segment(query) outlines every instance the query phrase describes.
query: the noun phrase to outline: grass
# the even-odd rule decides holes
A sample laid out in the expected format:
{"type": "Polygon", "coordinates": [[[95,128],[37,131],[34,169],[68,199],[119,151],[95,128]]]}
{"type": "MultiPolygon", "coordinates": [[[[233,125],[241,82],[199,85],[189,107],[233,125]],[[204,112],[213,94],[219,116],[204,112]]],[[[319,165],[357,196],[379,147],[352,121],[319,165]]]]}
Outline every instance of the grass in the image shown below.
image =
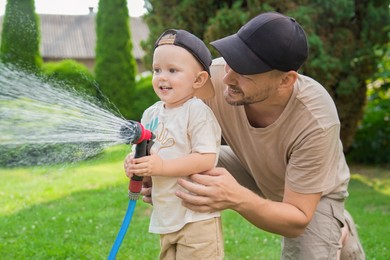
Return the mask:
{"type": "MultiPolygon", "coordinates": [[[[128,180],[124,175],[122,164],[128,148],[115,147],[103,154],[100,158],[71,165],[45,167],[0,169],[0,259],[106,259],[120,227],[128,204],[127,193],[128,180]]],[[[361,166],[354,166],[350,168],[353,174],[350,186],[350,197],[345,205],[353,215],[358,225],[358,230],[368,259],[390,259],[389,245],[390,237],[389,199],[390,195],[390,169],[361,166]]],[[[280,237],[254,228],[235,212],[228,210],[223,212],[223,223],[226,259],[280,259],[280,237]]],[[[147,233],[151,206],[138,202],[133,218],[116,259],[157,259],[159,250],[159,236],[147,233]]]]}

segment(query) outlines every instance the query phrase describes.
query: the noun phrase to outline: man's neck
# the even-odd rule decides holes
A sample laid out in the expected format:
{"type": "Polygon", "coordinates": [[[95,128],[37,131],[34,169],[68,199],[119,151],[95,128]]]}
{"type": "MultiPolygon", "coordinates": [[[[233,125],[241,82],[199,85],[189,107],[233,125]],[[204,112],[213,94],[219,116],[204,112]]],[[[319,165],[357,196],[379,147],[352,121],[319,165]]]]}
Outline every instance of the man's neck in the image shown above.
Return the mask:
{"type": "Polygon", "coordinates": [[[262,102],[246,105],[244,106],[247,118],[251,126],[258,128],[264,128],[269,126],[272,124],[280,117],[287,105],[293,92],[293,88],[286,90],[281,92],[275,100],[275,102],[271,102],[263,103],[262,102]]]}

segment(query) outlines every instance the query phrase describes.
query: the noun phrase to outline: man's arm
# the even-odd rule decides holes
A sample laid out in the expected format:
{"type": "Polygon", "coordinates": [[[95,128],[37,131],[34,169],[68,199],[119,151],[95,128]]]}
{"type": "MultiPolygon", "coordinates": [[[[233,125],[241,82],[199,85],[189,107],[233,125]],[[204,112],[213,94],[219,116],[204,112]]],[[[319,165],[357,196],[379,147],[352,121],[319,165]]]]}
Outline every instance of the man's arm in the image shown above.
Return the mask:
{"type": "Polygon", "coordinates": [[[321,193],[311,194],[305,194],[297,193],[286,187],[283,202],[276,202],[264,199],[242,186],[223,168],[216,168],[201,174],[196,174],[191,176],[191,181],[180,179],[179,184],[189,192],[178,190],[175,194],[182,199],[185,206],[194,211],[207,212],[217,211],[225,209],[231,209],[236,211],[254,225],[261,229],[287,237],[296,237],[303,233],[305,228],[309,224],[321,197],[321,193]]]}
{"type": "Polygon", "coordinates": [[[234,209],[250,222],[256,226],[266,231],[282,235],[286,237],[296,237],[303,233],[306,227],[310,222],[314,213],[321,196],[321,193],[311,194],[303,194],[294,192],[287,187],[285,187],[284,202],[277,202],[264,199],[250,191],[244,188],[248,194],[248,196],[244,195],[242,198],[242,202],[236,205],[234,209]]]}

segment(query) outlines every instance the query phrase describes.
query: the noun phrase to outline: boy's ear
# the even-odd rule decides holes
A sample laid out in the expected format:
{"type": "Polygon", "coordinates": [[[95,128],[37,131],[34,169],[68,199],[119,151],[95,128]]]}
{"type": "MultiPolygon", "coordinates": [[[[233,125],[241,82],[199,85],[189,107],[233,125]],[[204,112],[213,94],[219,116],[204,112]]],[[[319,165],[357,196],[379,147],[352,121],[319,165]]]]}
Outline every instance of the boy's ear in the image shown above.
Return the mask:
{"type": "Polygon", "coordinates": [[[209,77],[209,76],[208,72],[204,71],[202,71],[198,73],[194,82],[193,87],[193,88],[198,89],[196,88],[201,88],[207,81],[209,77]]]}

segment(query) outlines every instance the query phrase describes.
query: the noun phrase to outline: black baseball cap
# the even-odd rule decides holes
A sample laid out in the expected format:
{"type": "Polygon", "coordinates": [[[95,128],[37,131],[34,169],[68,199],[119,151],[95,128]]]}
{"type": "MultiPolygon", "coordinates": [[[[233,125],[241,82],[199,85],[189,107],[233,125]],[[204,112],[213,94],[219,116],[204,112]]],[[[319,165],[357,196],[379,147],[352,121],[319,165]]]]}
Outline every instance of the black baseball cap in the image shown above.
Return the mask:
{"type": "Polygon", "coordinates": [[[203,68],[209,74],[209,78],[203,87],[196,90],[195,96],[203,99],[205,98],[209,98],[213,91],[211,93],[209,88],[214,89],[210,77],[210,66],[212,62],[212,57],[210,52],[206,46],[204,42],[194,35],[189,32],[185,30],[173,29],[168,29],[162,33],[155,43],[155,50],[158,46],[165,45],[175,45],[183,48],[190,52],[203,68]]]}
{"type": "Polygon", "coordinates": [[[256,16],[243,26],[237,33],[209,43],[215,47],[231,68],[236,72],[243,75],[251,75],[266,72],[275,69],[283,71],[298,70],[308,57],[308,45],[306,36],[304,31],[295,19],[276,12],[267,12],[256,16]]]}
{"type": "Polygon", "coordinates": [[[211,54],[204,42],[194,35],[184,30],[170,29],[161,34],[155,44],[155,48],[161,45],[171,44],[172,45],[176,45],[186,49],[188,51],[193,55],[206,71],[210,74],[210,67],[212,60],[211,54]]]}

